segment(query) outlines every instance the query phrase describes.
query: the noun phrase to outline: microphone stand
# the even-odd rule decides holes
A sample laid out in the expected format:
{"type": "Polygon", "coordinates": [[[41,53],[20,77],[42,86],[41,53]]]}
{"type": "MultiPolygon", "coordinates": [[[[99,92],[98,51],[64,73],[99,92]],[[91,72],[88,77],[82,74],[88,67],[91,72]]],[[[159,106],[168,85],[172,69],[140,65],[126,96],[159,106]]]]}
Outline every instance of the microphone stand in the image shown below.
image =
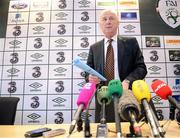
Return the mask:
{"type": "Polygon", "coordinates": [[[149,106],[152,114],[155,121],[156,126],[157,126],[159,133],[161,137],[164,137],[166,133],[160,125],[158,120],[154,112],[155,111],[153,111],[151,106],[149,106]]]}
{"type": "MultiPolygon", "coordinates": [[[[84,128],[84,137],[87,138],[91,137],[92,135],[90,131],[90,123],[88,115],[89,115],[89,108],[93,98],[95,96],[96,92],[95,92],[90,101],[88,104],[85,115],[85,119],[84,128]]],[[[102,86],[100,85],[98,85],[96,91],[102,86]]]]}
{"type": "Polygon", "coordinates": [[[115,120],[116,126],[117,138],[120,138],[122,133],[121,134],[121,129],[120,118],[118,112],[118,104],[117,103],[119,102],[118,95],[117,94],[113,94],[114,106],[114,108],[115,120]]]}
{"type": "Polygon", "coordinates": [[[149,105],[145,99],[143,99],[142,102],[144,108],[146,113],[147,121],[148,119],[148,124],[150,125],[153,136],[156,138],[160,137],[159,134],[160,136],[159,131],[156,124],[153,116],[150,109],[149,105]]]}
{"type": "Polygon", "coordinates": [[[102,108],[101,106],[102,112],[102,117],[100,121],[100,123],[97,127],[97,132],[96,137],[99,138],[107,138],[108,128],[107,130],[106,117],[105,110],[106,102],[104,99],[102,102],[102,108]]]}
{"type": "Polygon", "coordinates": [[[128,115],[130,118],[130,128],[129,126],[130,130],[130,134],[127,134],[127,137],[142,137],[142,134],[140,126],[137,124],[134,114],[132,111],[128,111],[128,115]]]}

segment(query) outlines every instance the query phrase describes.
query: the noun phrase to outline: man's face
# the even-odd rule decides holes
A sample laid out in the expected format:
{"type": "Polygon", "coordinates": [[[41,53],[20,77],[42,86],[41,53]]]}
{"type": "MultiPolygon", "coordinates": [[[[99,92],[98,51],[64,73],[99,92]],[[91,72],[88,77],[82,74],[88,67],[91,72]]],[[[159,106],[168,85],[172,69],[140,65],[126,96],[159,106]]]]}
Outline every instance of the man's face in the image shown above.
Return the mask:
{"type": "Polygon", "coordinates": [[[106,11],[102,13],[99,19],[99,24],[102,31],[106,37],[110,39],[111,38],[117,33],[118,25],[119,27],[119,22],[118,18],[115,13],[114,13],[110,11],[106,11]]]}

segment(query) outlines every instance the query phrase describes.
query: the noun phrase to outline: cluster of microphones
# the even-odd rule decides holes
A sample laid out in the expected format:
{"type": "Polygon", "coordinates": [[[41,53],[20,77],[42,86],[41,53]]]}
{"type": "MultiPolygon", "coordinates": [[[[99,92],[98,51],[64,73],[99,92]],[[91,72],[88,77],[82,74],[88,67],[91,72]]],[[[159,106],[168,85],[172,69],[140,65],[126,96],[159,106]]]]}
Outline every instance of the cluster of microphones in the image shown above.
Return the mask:
{"type": "MultiPolygon", "coordinates": [[[[84,110],[88,111],[89,105],[96,92],[98,102],[101,106],[101,114],[100,123],[97,127],[97,132],[96,137],[107,137],[108,130],[106,122],[106,107],[112,100],[114,103],[114,112],[116,129],[117,137],[122,137],[121,124],[122,121],[126,121],[130,122],[130,134],[126,135],[129,137],[142,137],[141,127],[139,124],[139,119],[142,114],[141,109],[143,109],[145,113],[145,121],[149,124],[152,136],[155,137],[165,137],[166,133],[158,121],[158,119],[151,106],[149,103],[151,98],[150,90],[148,84],[143,80],[137,80],[133,82],[132,86],[132,90],[123,90],[123,88],[120,80],[112,80],[108,82],[108,86],[99,86],[97,88],[95,83],[89,83],[91,82],[85,84],[80,92],[77,102],[78,108],[75,113],[69,131],[69,135],[71,135],[74,129],[81,118],[81,114],[84,110]]],[[[179,106],[177,102],[172,96],[172,91],[167,84],[160,80],[155,80],[151,85],[152,90],[157,94],[160,98],[165,100],[168,99],[173,108],[180,110],[180,105],[179,106]]],[[[75,66],[76,66],[88,73],[98,76],[103,82],[107,80],[100,74],[87,65],[82,62],[78,59],[75,59],[73,62],[75,66]]],[[[85,120],[85,137],[90,137],[90,129],[88,124],[89,120],[85,120]]],[[[172,116],[171,120],[174,118],[172,116]]]]}
{"type": "MultiPolygon", "coordinates": [[[[142,106],[145,112],[145,117],[151,129],[152,136],[155,137],[163,137],[165,136],[165,132],[159,123],[157,117],[152,109],[151,104],[150,106],[149,102],[151,98],[151,94],[149,88],[147,84],[144,80],[137,80],[133,82],[132,87],[132,91],[130,90],[123,90],[122,85],[120,80],[111,80],[108,84],[108,86],[102,86],[98,89],[96,89],[96,84],[92,83],[86,83],[82,89],[77,100],[77,102],[78,108],[74,115],[74,117],[69,130],[70,135],[73,131],[78,121],[81,117],[81,113],[88,108],[90,102],[96,93],[97,93],[97,99],[99,103],[101,106],[101,116],[100,123],[97,127],[97,137],[107,137],[108,130],[106,122],[106,116],[105,111],[106,105],[108,105],[113,99],[114,105],[115,123],[116,127],[117,137],[122,137],[121,126],[121,120],[130,122],[130,136],[141,137],[142,137],[142,134],[140,125],[138,124],[139,118],[141,114],[141,110],[140,105],[142,106]]],[[[160,98],[164,99],[168,99],[171,104],[179,110],[180,110],[180,107],[177,102],[172,96],[172,92],[170,88],[167,84],[160,80],[155,80],[152,84],[151,86],[153,90],[160,98]]]]}

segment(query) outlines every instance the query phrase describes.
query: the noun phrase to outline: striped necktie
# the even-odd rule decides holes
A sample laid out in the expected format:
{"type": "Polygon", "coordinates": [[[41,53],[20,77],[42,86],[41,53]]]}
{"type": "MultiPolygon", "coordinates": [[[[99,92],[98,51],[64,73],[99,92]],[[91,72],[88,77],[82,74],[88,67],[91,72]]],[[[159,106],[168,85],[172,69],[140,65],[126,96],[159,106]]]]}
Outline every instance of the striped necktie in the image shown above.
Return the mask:
{"type": "Polygon", "coordinates": [[[113,39],[109,39],[111,40],[108,40],[109,44],[107,48],[106,59],[105,68],[104,69],[105,75],[107,79],[107,83],[111,80],[115,79],[114,78],[114,53],[113,49],[112,44],[113,39]]]}

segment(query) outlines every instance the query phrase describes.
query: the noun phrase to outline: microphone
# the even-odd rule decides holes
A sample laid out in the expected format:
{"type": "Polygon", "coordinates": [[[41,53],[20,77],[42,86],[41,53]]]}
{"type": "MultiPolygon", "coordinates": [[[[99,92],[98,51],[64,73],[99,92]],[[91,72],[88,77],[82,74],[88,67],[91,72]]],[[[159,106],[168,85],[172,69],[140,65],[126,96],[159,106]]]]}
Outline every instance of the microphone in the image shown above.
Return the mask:
{"type": "Polygon", "coordinates": [[[74,59],[73,62],[73,64],[84,71],[89,73],[90,74],[94,75],[101,79],[102,81],[106,81],[108,80],[99,73],[89,66],[81,61],[80,59],[74,59]]]}
{"type": "Polygon", "coordinates": [[[77,125],[77,122],[79,119],[83,110],[85,110],[87,107],[89,102],[94,94],[94,93],[96,90],[96,84],[94,83],[86,83],[83,87],[81,91],[77,100],[78,109],[77,110],[74,115],[73,120],[70,127],[69,132],[69,136],[73,131],[74,130],[76,123],[77,125]]]}
{"type": "Polygon", "coordinates": [[[176,101],[172,96],[172,91],[168,85],[162,81],[161,80],[157,80],[153,82],[151,86],[154,92],[160,97],[165,100],[168,99],[170,103],[176,107],[176,108],[180,110],[180,107],[176,101]]]}
{"type": "Polygon", "coordinates": [[[102,119],[101,117],[100,123],[106,124],[104,123],[106,123],[105,106],[109,104],[110,104],[112,98],[111,97],[110,93],[108,91],[108,87],[106,86],[102,86],[101,89],[98,90],[97,94],[97,98],[98,102],[102,107],[102,119]]]}
{"type": "Polygon", "coordinates": [[[108,91],[108,87],[106,86],[102,86],[101,89],[98,90],[97,94],[97,98],[98,102],[101,106],[102,117],[100,121],[100,123],[97,127],[97,136],[95,137],[102,137],[100,138],[104,137],[106,138],[107,136],[108,131],[106,122],[106,118],[105,107],[106,105],[110,104],[111,100],[111,96],[109,92],[108,91]]]}
{"type": "Polygon", "coordinates": [[[108,86],[108,90],[110,94],[113,98],[114,104],[114,111],[115,117],[116,127],[117,137],[121,137],[121,131],[120,118],[118,112],[118,108],[119,98],[122,94],[123,88],[122,90],[122,85],[120,80],[111,80],[110,82],[109,80],[108,86]]]}
{"type": "Polygon", "coordinates": [[[151,96],[149,88],[146,82],[142,80],[137,80],[133,82],[132,86],[132,90],[134,95],[140,104],[141,103],[143,105],[146,115],[146,117],[148,121],[152,131],[153,136],[155,137],[159,137],[161,129],[160,126],[156,126],[158,125],[158,123],[157,119],[153,119],[155,118],[155,115],[153,115],[153,112],[152,112],[148,103],[150,100],[151,96]]]}
{"type": "Polygon", "coordinates": [[[141,137],[142,135],[142,134],[140,126],[138,125],[136,120],[139,118],[140,114],[140,108],[139,104],[136,99],[132,93],[132,91],[130,90],[124,90],[122,95],[120,99],[119,100],[119,108],[118,112],[119,112],[121,118],[126,121],[129,121],[131,125],[130,128],[131,135],[127,136],[134,137],[132,136],[141,137]]]}

